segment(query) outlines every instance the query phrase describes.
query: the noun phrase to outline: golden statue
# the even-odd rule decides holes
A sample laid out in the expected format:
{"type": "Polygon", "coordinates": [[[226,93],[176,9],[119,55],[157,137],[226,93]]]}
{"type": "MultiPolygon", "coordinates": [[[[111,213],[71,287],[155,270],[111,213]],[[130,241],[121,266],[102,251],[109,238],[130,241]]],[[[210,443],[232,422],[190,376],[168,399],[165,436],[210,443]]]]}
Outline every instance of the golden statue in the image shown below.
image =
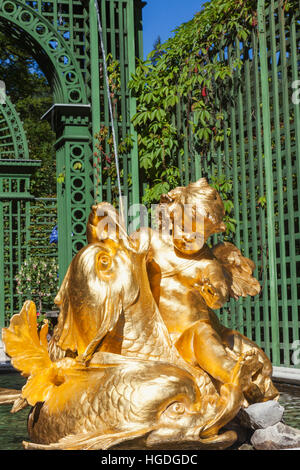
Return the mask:
{"type": "Polygon", "coordinates": [[[203,224],[191,224],[198,237],[190,238],[184,233],[180,222],[181,239],[174,236],[179,218],[171,216],[172,229],[164,239],[155,230],[143,229],[129,237],[115,209],[106,202],[93,207],[87,225],[88,244],[72,260],[55,301],[60,309],[57,326],[48,344],[46,323],[38,334],[35,305],[28,300],[19,314],[12,317],[9,328],[3,329],[3,341],[13,364],[28,380],[21,392],[0,390],[0,403],[13,403],[12,413],[28,405],[32,406],[28,422],[29,442],[23,443],[26,449],[89,449],[132,448],[223,449],[233,444],[237,437],[235,432],[221,429],[236,416],[241,407],[251,402],[267,400],[279,395],[271,382],[271,363],[258,346],[237,332],[226,329],[221,325],[212,309],[221,307],[229,296],[254,295],[259,292],[259,285],[252,275],[253,263],[242,256],[239,250],[230,244],[219,245],[211,250],[204,244],[209,236],[225,229],[222,220],[225,212],[219,196],[203,179],[185,188],[178,188],[162,198],[162,203],[167,202],[167,211],[176,212],[186,201],[206,211],[203,224]]]}
{"type": "MultiPolygon", "coordinates": [[[[255,266],[251,260],[243,256],[238,248],[229,242],[220,243],[210,249],[206,243],[211,235],[225,231],[226,227],[223,221],[225,213],[223,203],[217,191],[209,185],[207,179],[203,178],[185,187],[178,187],[161,197],[161,203],[158,209],[158,230],[145,229],[133,234],[132,239],[137,240],[142,236],[148,236],[150,240],[150,248],[147,255],[147,269],[151,290],[174,345],[187,362],[204,370],[220,384],[231,383],[236,371],[236,366],[241,354],[247,352],[256,352],[256,361],[253,357],[251,370],[246,363],[241,385],[244,393],[244,404],[278,398],[278,392],[271,381],[272,365],[265,353],[252,341],[237,331],[224,327],[212,309],[218,309],[224,305],[230,297],[235,298],[257,295],[260,291],[260,284],[252,275],[255,266]],[[185,233],[183,225],[191,229],[185,233]],[[191,208],[190,212],[184,208],[191,208]]],[[[97,216],[97,212],[104,213],[109,211],[104,203],[92,208],[87,227],[87,237],[90,244],[105,235],[103,231],[102,217],[97,216]]],[[[114,222],[121,234],[124,233],[124,227],[114,222]]]]}
{"type": "MultiPolygon", "coordinates": [[[[260,291],[260,284],[252,275],[255,266],[251,260],[243,256],[238,248],[229,242],[220,243],[210,249],[206,243],[211,235],[227,230],[223,220],[225,213],[223,203],[217,191],[209,185],[206,179],[202,179],[185,187],[179,187],[161,197],[161,203],[167,213],[167,220],[171,220],[171,234],[166,237],[159,236],[161,231],[151,233],[151,248],[148,258],[148,273],[153,294],[159,307],[160,312],[176,347],[184,359],[194,365],[200,367],[221,383],[230,383],[235,370],[235,366],[241,353],[252,350],[256,351],[258,362],[250,376],[244,376],[243,391],[247,402],[266,401],[279,395],[271,380],[272,366],[270,361],[262,350],[253,342],[238,332],[224,327],[212,309],[218,309],[224,305],[230,297],[235,298],[257,295],[260,291]],[[192,207],[192,216],[199,215],[198,220],[187,220],[187,226],[193,229],[188,233],[182,233],[182,215],[184,205],[192,207]]],[[[185,212],[185,219],[189,219],[189,214],[185,212]]]]}

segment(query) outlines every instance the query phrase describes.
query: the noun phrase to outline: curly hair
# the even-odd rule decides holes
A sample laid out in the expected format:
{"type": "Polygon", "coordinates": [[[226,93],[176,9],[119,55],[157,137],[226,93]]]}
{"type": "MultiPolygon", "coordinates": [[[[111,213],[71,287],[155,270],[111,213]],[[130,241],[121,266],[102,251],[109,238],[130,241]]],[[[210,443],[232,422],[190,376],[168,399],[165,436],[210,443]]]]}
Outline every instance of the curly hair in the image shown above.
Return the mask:
{"type": "Polygon", "coordinates": [[[162,195],[158,207],[160,222],[160,228],[162,223],[163,215],[171,216],[172,212],[179,206],[189,205],[195,207],[197,214],[208,219],[217,226],[221,224],[225,214],[224,204],[218,192],[213,187],[209,185],[206,178],[202,178],[193,183],[191,183],[186,187],[178,187],[165,194],[162,195]]]}

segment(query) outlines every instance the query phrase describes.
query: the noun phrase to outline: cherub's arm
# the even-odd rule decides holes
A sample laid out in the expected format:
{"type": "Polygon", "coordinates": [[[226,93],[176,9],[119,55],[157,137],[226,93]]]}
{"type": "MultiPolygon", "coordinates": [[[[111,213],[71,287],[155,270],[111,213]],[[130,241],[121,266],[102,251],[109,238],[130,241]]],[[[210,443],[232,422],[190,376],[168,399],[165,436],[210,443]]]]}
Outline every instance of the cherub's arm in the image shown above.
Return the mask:
{"type": "Polygon", "coordinates": [[[155,247],[157,244],[158,239],[157,233],[152,230],[151,228],[147,228],[142,230],[142,232],[147,232],[148,237],[150,242],[148,251],[146,257],[146,266],[150,287],[154,298],[157,305],[159,306],[160,296],[161,272],[161,269],[155,259],[154,252],[155,254],[155,247]]]}

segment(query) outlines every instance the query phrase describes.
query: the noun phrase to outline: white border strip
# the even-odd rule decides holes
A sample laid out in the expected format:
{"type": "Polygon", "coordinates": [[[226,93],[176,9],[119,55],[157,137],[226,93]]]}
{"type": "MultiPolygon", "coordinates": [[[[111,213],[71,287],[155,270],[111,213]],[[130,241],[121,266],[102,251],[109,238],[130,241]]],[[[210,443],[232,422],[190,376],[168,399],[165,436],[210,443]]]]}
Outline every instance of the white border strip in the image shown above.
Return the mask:
{"type": "Polygon", "coordinates": [[[300,368],[292,368],[273,366],[273,372],[272,377],[275,381],[285,383],[291,384],[300,385],[300,368]]]}

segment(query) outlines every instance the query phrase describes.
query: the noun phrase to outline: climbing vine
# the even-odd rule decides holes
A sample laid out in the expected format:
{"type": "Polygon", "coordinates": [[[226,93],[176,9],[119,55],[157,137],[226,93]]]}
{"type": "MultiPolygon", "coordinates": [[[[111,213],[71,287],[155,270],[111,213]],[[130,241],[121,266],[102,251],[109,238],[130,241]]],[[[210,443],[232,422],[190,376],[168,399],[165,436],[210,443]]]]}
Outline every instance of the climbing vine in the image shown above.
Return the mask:
{"type": "Polygon", "coordinates": [[[223,143],[225,133],[230,134],[230,129],[225,126],[225,101],[229,99],[224,92],[224,87],[231,86],[235,70],[241,69],[242,61],[232,50],[224,56],[219,52],[235,40],[246,41],[251,30],[256,27],[256,1],[212,0],[190,21],[180,26],[173,37],[163,44],[158,44],[146,61],[140,61],[135,74],[130,83],[130,87],[137,100],[137,112],[133,119],[133,123],[138,134],[140,165],[144,170],[145,178],[149,183],[144,199],[148,202],[157,198],[159,194],[180,183],[180,176],[177,165],[178,155],[184,155],[184,145],[193,138],[194,146],[189,149],[189,153],[197,151],[204,155],[207,154],[212,137],[217,145],[223,143]],[[183,125],[178,126],[178,113],[180,109],[184,120],[183,125]],[[187,129],[187,136],[182,129],[187,129]],[[152,60],[155,53],[155,61],[152,60]]]}
{"type": "MultiPolygon", "coordinates": [[[[230,136],[231,132],[226,115],[227,110],[238,86],[239,75],[243,62],[238,48],[233,46],[239,42],[247,45],[248,39],[250,45],[250,33],[258,34],[257,0],[214,0],[204,5],[202,10],[190,21],[183,24],[175,31],[175,35],[162,45],[159,41],[145,61],[139,60],[136,72],[129,85],[133,94],[137,100],[137,111],[132,120],[138,135],[139,158],[144,178],[148,185],[144,198],[147,203],[157,200],[160,194],[180,184],[180,173],[178,169],[178,157],[186,155],[188,149],[189,159],[195,159],[195,153],[199,155],[202,162],[210,154],[210,145],[213,140],[215,151],[222,146],[225,136],[230,136]]],[[[287,11],[296,1],[285,0],[283,7],[287,11]]]]}
{"type": "MultiPolygon", "coordinates": [[[[202,163],[209,154],[211,159],[211,142],[214,142],[214,152],[222,148],[225,137],[231,136],[231,129],[228,124],[227,111],[234,97],[234,91],[239,85],[238,80],[243,61],[238,50],[234,45],[239,42],[246,46],[252,32],[258,35],[257,0],[213,0],[204,5],[201,11],[190,21],[177,28],[175,35],[163,44],[159,41],[146,60],[139,60],[135,73],[131,78],[129,85],[132,95],[136,97],[137,111],[132,120],[138,139],[139,162],[143,187],[143,203],[149,206],[159,201],[161,195],[182,183],[182,175],[178,163],[180,157],[185,157],[187,148],[189,163],[198,154],[202,163]]],[[[102,126],[97,137],[97,147],[102,165],[102,184],[109,180],[114,184],[116,177],[112,137],[108,126],[102,126]]],[[[229,234],[235,232],[236,221],[232,216],[233,208],[232,195],[233,181],[226,179],[224,174],[210,176],[210,182],[221,194],[225,208],[225,218],[229,234]]],[[[120,91],[120,74],[118,62],[109,57],[108,66],[111,94],[116,119],[123,119],[118,113],[118,95],[120,91]]],[[[118,151],[120,155],[130,152],[133,141],[131,135],[119,139],[118,151]]],[[[283,7],[287,11],[297,0],[285,0],[283,7]]],[[[263,195],[257,203],[263,208],[265,199],[263,195]]]]}

